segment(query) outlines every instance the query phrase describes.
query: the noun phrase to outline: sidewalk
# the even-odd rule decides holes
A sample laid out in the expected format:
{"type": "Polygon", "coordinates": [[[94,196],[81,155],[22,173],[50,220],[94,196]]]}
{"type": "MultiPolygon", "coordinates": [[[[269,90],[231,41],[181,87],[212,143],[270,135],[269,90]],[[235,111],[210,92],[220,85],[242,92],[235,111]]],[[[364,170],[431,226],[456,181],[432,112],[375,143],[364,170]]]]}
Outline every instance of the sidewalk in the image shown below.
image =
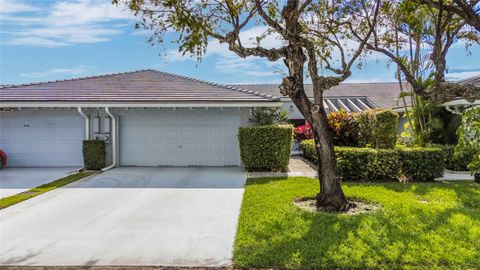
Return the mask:
{"type": "Polygon", "coordinates": [[[314,167],[306,160],[299,156],[292,156],[289,161],[288,172],[248,172],[247,178],[252,178],[275,177],[284,177],[295,176],[310,177],[314,178],[317,177],[317,173],[314,167]]]}
{"type": "Polygon", "coordinates": [[[473,181],[474,179],[473,175],[470,174],[470,172],[462,172],[446,170],[445,169],[443,177],[435,179],[437,180],[435,181],[442,181],[446,180],[450,181],[467,180],[473,181]]]}

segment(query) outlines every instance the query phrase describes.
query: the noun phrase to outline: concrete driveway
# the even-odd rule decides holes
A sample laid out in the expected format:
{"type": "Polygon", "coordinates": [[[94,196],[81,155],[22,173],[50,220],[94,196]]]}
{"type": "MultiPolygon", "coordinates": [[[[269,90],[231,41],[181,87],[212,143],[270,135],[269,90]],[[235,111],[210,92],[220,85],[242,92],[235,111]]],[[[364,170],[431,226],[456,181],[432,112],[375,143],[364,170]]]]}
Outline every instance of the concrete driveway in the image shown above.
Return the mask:
{"type": "Polygon", "coordinates": [[[115,169],[77,182],[0,211],[0,264],[5,265],[67,266],[72,265],[133,265],[198,266],[225,266],[231,263],[233,246],[239,212],[245,184],[245,173],[239,168],[159,168],[125,167],[115,169]]]}
{"type": "Polygon", "coordinates": [[[79,168],[73,167],[66,167],[44,168],[7,168],[0,169],[0,198],[6,197],[23,192],[37,186],[45,184],[66,176],[71,173],[75,172],[79,168]]]}

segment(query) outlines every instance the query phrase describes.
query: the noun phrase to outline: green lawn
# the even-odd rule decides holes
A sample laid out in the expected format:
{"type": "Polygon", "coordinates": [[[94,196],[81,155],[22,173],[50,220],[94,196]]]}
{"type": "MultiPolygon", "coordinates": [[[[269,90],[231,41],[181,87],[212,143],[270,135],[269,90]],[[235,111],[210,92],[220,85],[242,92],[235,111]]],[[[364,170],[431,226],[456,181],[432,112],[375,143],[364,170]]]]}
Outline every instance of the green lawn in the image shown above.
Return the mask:
{"type": "Polygon", "coordinates": [[[51,182],[31,189],[27,191],[14,195],[0,199],[0,210],[31,198],[60,187],[68,184],[90,175],[96,172],[86,171],[83,172],[79,172],[65,177],[51,182]]]}
{"type": "Polygon", "coordinates": [[[311,213],[298,209],[293,202],[294,198],[313,196],[318,192],[318,183],[316,179],[297,177],[280,179],[276,178],[249,179],[245,191],[234,250],[234,263],[236,267],[323,269],[339,268],[428,269],[478,269],[480,265],[480,185],[472,182],[423,183],[411,184],[391,183],[371,184],[343,183],[343,189],[347,196],[377,203],[383,207],[375,213],[355,215],[320,213],[311,213]]]}

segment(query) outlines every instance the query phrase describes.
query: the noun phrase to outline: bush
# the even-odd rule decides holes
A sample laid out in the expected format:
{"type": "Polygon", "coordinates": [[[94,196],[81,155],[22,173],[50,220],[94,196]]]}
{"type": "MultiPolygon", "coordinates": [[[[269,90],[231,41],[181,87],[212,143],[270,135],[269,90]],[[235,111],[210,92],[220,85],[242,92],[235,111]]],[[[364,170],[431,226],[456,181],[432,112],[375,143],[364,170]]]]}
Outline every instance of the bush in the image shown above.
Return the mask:
{"type": "Polygon", "coordinates": [[[429,146],[436,147],[440,147],[444,151],[445,159],[445,167],[450,170],[457,171],[468,171],[468,165],[473,159],[473,157],[476,151],[472,148],[457,148],[453,145],[445,145],[433,144],[429,146]]]}
{"type": "Polygon", "coordinates": [[[279,109],[280,108],[260,108],[262,109],[257,109],[252,112],[252,114],[254,121],[257,125],[264,125],[283,124],[288,122],[288,111],[279,109]]]}
{"type": "MultiPolygon", "coordinates": [[[[359,128],[356,119],[357,113],[348,113],[344,110],[340,110],[339,112],[330,112],[327,116],[327,121],[330,128],[332,132],[332,136],[334,145],[349,146],[357,146],[358,142],[359,128]]],[[[310,124],[308,122],[303,125],[296,127],[294,131],[295,139],[298,142],[315,138],[310,124]]]]}
{"type": "Polygon", "coordinates": [[[318,159],[315,147],[314,140],[305,140],[300,143],[300,147],[303,153],[303,156],[315,164],[317,164],[318,160],[318,159]]]}
{"type": "Polygon", "coordinates": [[[358,146],[359,129],[359,125],[357,119],[358,114],[354,113],[348,113],[343,109],[338,112],[330,112],[327,117],[328,124],[332,131],[333,137],[334,145],[345,146],[358,146]]]}
{"type": "Polygon", "coordinates": [[[245,168],[250,171],[287,171],[293,137],[293,127],[289,125],[283,125],[279,126],[273,125],[269,125],[265,126],[245,127],[240,127],[238,135],[240,150],[240,154],[242,163],[245,168]]]}
{"type": "MultiPolygon", "coordinates": [[[[369,182],[398,180],[404,175],[405,180],[419,182],[430,181],[438,177],[441,177],[443,173],[445,156],[443,150],[439,148],[409,148],[385,149],[357,148],[347,147],[335,147],[338,169],[342,181],[369,182]]],[[[304,157],[317,164],[317,156],[313,140],[306,140],[301,143],[301,147],[304,157]]]]}
{"type": "Polygon", "coordinates": [[[337,158],[339,173],[342,180],[347,181],[373,182],[378,181],[394,181],[398,179],[400,175],[400,159],[398,153],[392,149],[353,148],[341,147],[337,147],[335,150],[337,158]]]}
{"type": "Polygon", "coordinates": [[[402,175],[409,181],[421,182],[432,181],[436,178],[442,177],[445,166],[445,152],[441,148],[425,147],[416,147],[414,148],[398,148],[397,150],[399,154],[402,165],[402,175]]]}
{"type": "Polygon", "coordinates": [[[301,142],[305,140],[313,139],[314,138],[314,134],[312,130],[311,126],[308,122],[305,124],[294,128],[294,135],[295,139],[297,142],[301,142]]]}
{"type": "Polygon", "coordinates": [[[83,153],[84,165],[86,169],[91,170],[100,170],[106,166],[106,157],[105,142],[100,140],[83,140],[83,153]]]}
{"type": "MultiPolygon", "coordinates": [[[[392,149],[378,149],[364,148],[342,147],[335,147],[335,152],[337,159],[338,171],[342,181],[368,182],[375,181],[390,181],[398,179],[400,172],[400,158],[397,152],[392,149]]],[[[314,140],[306,140],[301,143],[301,148],[305,157],[316,164],[318,161],[314,143],[314,140]]]]}
{"type": "Polygon", "coordinates": [[[461,124],[457,131],[458,138],[459,140],[454,152],[454,157],[459,158],[457,157],[464,156],[466,152],[468,154],[472,153],[472,157],[470,162],[467,167],[471,172],[472,174],[476,174],[480,173],[480,107],[473,107],[465,110],[462,116],[461,124]]]}
{"type": "Polygon", "coordinates": [[[357,118],[359,129],[359,146],[365,146],[375,148],[394,148],[397,138],[398,114],[389,109],[376,109],[374,110],[368,110],[360,112],[357,118]]]}

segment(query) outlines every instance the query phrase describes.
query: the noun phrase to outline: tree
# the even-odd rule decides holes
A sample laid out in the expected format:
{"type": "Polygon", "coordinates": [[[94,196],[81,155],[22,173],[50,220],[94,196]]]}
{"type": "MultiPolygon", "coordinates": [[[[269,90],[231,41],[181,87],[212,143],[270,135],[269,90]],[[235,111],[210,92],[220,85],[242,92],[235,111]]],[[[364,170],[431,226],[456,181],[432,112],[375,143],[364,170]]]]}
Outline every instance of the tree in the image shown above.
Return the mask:
{"type": "Polygon", "coordinates": [[[254,56],[272,61],[283,60],[289,72],[282,80],[280,90],[283,95],[289,96],[308,122],[312,123],[317,153],[319,157],[318,171],[321,190],[317,196],[317,206],[327,211],[345,211],[352,205],[347,202],[340,185],[331,132],[327,122],[327,114],[323,105],[323,93],[347,79],[351,74],[352,67],[363,54],[366,42],[374,32],[381,0],[350,0],[346,1],[328,0],[321,1],[305,0],[270,1],[262,0],[220,0],[214,1],[202,0],[114,0],[113,3],[123,3],[143,18],[139,26],[153,31],[150,42],[162,42],[165,33],[169,28],[179,33],[178,38],[180,52],[194,54],[200,59],[207,47],[209,39],[215,39],[228,45],[229,50],[244,58],[254,56]],[[239,35],[251,25],[263,25],[269,27],[265,33],[257,37],[256,46],[246,46],[239,35]],[[282,41],[282,45],[274,48],[268,48],[260,44],[263,39],[274,34],[282,41]],[[305,73],[311,78],[314,95],[313,103],[305,94],[304,85],[305,73]],[[355,29],[355,39],[350,32],[355,29]],[[356,24],[350,23],[354,17],[356,24]]]}
{"type": "Polygon", "coordinates": [[[379,18],[379,28],[374,33],[366,46],[369,50],[381,53],[387,56],[398,68],[397,76],[403,89],[403,79],[407,82],[411,91],[401,94],[406,108],[405,96],[410,96],[412,109],[407,112],[410,125],[414,132],[417,143],[422,144],[427,142],[432,130],[430,109],[436,104],[444,102],[460,96],[472,101],[479,97],[479,88],[473,85],[452,83],[445,80],[445,74],[447,69],[446,58],[448,52],[452,45],[460,41],[464,41],[467,47],[480,42],[480,38],[478,32],[467,25],[463,19],[452,12],[445,10],[439,10],[408,0],[399,0],[386,3],[382,8],[382,12],[379,18]]]}
{"type": "Polygon", "coordinates": [[[414,0],[415,2],[427,5],[432,8],[439,10],[444,10],[455,14],[462,18],[465,22],[473,27],[478,31],[480,31],[480,0],[454,0],[450,1],[436,0],[414,0]]]}

